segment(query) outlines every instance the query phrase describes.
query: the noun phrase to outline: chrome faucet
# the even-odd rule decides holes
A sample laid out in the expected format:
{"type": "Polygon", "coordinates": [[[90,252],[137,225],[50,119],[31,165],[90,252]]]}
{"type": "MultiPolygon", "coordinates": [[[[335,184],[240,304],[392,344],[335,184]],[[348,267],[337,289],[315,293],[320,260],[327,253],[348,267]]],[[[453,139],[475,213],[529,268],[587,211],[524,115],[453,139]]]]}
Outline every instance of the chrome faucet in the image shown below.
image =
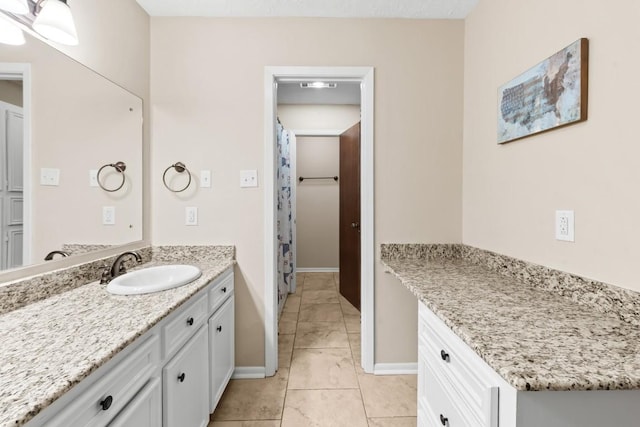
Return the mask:
{"type": "Polygon", "coordinates": [[[137,263],[141,263],[142,259],[139,253],[135,251],[127,251],[117,256],[113,263],[111,267],[105,266],[105,270],[103,271],[100,283],[103,284],[109,283],[111,280],[127,272],[125,267],[124,262],[127,257],[134,257],[137,263]]]}

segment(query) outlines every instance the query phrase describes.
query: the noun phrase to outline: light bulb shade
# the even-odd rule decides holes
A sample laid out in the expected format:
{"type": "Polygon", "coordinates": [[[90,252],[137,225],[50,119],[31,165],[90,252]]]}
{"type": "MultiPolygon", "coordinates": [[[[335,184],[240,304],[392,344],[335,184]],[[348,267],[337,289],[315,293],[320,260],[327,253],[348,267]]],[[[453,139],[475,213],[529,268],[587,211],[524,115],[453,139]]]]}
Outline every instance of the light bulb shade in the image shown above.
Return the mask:
{"type": "Polygon", "coordinates": [[[23,33],[21,29],[14,24],[3,17],[0,20],[0,43],[11,45],[25,45],[25,38],[23,33]]]}
{"type": "Polygon", "coordinates": [[[78,45],[78,39],[76,30],[71,11],[65,0],[45,0],[43,7],[33,23],[33,29],[41,35],[50,40],[61,44],[70,45],[78,45]]]}
{"type": "Polygon", "coordinates": [[[29,13],[29,7],[26,0],[0,0],[0,9],[4,10],[11,13],[16,14],[24,15],[29,13]]]}

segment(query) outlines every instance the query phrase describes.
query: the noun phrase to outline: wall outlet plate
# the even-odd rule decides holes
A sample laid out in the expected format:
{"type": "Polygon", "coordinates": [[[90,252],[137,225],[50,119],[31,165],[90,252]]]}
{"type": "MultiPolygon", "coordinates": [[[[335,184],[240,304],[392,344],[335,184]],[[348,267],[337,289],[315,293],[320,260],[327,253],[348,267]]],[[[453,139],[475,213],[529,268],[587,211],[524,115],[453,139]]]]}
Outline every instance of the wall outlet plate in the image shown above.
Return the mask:
{"type": "Polygon", "coordinates": [[[200,174],[200,187],[203,188],[210,188],[211,186],[211,171],[209,170],[202,170],[200,174]]]}
{"type": "Polygon", "coordinates": [[[104,206],[103,209],[103,225],[115,225],[115,207],[111,206],[104,206]]]}
{"type": "Polygon", "coordinates": [[[186,207],[185,210],[185,225],[190,226],[194,226],[198,224],[198,211],[197,207],[186,207]]]}
{"type": "Polygon", "coordinates": [[[575,241],[574,218],[574,210],[556,210],[555,227],[555,236],[556,240],[573,242],[575,241]]]}
{"type": "Polygon", "coordinates": [[[60,169],[50,168],[41,168],[40,180],[40,184],[46,186],[58,186],[60,177],[60,169]]]}

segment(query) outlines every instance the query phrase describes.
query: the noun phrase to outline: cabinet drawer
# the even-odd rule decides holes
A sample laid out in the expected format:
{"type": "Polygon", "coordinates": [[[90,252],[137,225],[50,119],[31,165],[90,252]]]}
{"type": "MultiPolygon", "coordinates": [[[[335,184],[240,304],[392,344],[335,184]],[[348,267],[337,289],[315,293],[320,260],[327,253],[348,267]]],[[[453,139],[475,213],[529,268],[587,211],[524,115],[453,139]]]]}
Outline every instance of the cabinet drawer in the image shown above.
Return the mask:
{"type": "Polygon", "coordinates": [[[162,412],[161,401],[161,383],[159,378],[153,378],[124,409],[113,422],[109,424],[109,427],[156,427],[161,425],[161,416],[162,412]]]}
{"type": "Polygon", "coordinates": [[[166,360],[181,347],[198,329],[207,319],[207,295],[202,295],[196,302],[181,310],[177,314],[171,321],[164,326],[163,330],[164,354],[166,360]]]}
{"type": "Polygon", "coordinates": [[[234,287],[234,276],[232,272],[231,272],[209,291],[209,314],[214,313],[226,298],[233,293],[234,287]]]}
{"type": "Polygon", "coordinates": [[[448,395],[455,395],[457,408],[478,420],[474,425],[489,426],[497,425],[498,391],[496,376],[480,357],[476,354],[439,319],[421,303],[419,319],[419,347],[420,355],[431,372],[436,373],[441,383],[450,388],[448,395]]]}
{"type": "Polygon", "coordinates": [[[421,425],[429,426],[462,427],[479,427],[483,425],[468,408],[461,407],[464,401],[464,397],[459,394],[454,388],[444,383],[443,378],[439,377],[424,359],[421,363],[424,368],[421,373],[424,377],[422,387],[422,391],[424,398],[420,402],[422,413],[421,425]]]}
{"type": "Polygon", "coordinates": [[[103,426],[108,424],[132,399],[150,378],[160,358],[160,347],[157,335],[153,335],[147,341],[118,363],[116,367],[93,385],[75,401],[66,407],[47,425],[56,427],[83,426],[103,426]]]}

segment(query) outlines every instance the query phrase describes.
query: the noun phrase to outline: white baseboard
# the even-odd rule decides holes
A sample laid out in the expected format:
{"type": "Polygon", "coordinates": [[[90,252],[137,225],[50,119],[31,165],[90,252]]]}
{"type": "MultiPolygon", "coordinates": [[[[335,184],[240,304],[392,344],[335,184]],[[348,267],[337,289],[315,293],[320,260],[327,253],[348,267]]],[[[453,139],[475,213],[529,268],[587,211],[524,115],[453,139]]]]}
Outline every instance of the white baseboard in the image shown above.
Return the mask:
{"type": "Polygon", "coordinates": [[[236,367],[233,374],[231,378],[234,379],[262,379],[266,377],[266,371],[264,366],[256,366],[254,367],[236,367]]]}
{"type": "Polygon", "coordinates": [[[297,268],[296,271],[301,273],[308,272],[326,273],[333,272],[339,272],[339,268],[330,268],[332,267],[327,268],[321,267],[317,267],[319,268],[297,268]]]}
{"type": "Polygon", "coordinates": [[[418,363],[376,363],[374,366],[374,375],[391,375],[414,374],[418,373],[418,363]]]}

